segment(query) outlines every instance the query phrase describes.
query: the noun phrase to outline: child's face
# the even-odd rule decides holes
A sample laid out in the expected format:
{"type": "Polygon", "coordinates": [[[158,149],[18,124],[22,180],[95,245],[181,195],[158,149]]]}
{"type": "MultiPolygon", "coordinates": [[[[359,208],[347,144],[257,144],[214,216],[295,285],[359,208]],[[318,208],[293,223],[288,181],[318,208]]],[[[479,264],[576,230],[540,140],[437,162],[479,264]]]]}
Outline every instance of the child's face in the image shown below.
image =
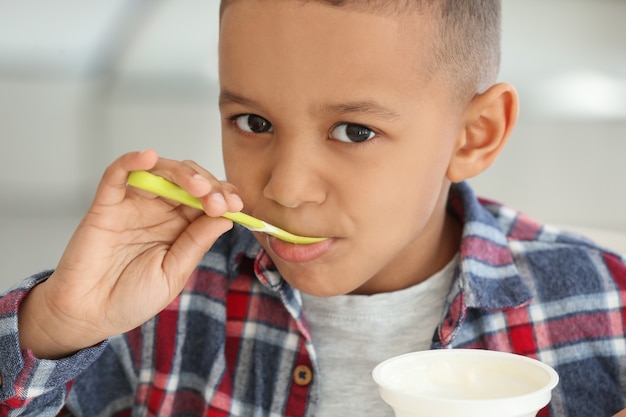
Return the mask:
{"type": "Polygon", "coordinates": [[[429,81],[423,65],[428,58],[428,28],[413,29],[399,16],[380,16],[324,5],[316,2],[239,0],[226,8],[221,22],[220,53],[221,110],[223,121],[223,148],[227,179],[238,187],[246,206],[244,211],[294,233],[332,238],[321,244],[295,247],[260,234],[256,235],[287,281],[297,288],[316,295],[384,292],[404,288],[423,280],[443,266],[458,249],[459,225],[446,214],[445,205],[449,182],[445,176],[461,129],[461,108],[435,78],[429,81]]]}

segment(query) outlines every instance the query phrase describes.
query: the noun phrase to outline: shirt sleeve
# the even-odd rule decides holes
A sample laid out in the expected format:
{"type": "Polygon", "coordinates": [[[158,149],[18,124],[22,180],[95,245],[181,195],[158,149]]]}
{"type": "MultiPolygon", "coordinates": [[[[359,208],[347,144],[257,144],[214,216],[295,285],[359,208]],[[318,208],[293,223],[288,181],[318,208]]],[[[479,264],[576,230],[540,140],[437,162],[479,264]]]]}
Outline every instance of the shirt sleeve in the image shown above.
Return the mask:
{"type": "Polygon", "coordinates": [[[69,357],[58,360],[39,360],[29,350],[21,349],[19,341],[17,312],[21,302],[32,288],[49,277],[52,272],[48,271],[27,279],[0,296],[0,417],[12,415],[45,417],[55,416],[63,406],[74,379],[95,361],[101,354],[107,343],[104,342],[94,347],[83,350],[69,357]]]}

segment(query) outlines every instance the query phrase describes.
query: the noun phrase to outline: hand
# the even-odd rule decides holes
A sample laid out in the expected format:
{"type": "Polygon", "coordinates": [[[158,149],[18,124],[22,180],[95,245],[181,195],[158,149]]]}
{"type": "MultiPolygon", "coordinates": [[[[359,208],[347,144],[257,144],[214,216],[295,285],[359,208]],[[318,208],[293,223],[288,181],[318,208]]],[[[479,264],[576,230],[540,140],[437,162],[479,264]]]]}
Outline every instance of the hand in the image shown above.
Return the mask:
{"type": "Polygon", "coordinates": [[[626,417],[626,409],[623,410],[614,415],[613,417],[626,417]]]}
{"type": "Polygon", "coordinates": [[[109,166],[103,176],[91,206],[70,241],[55,271],[49,279],[34,288],[21,305],[19,315],[20,340],[22,347],[29,348],[39,358],[58,358],[95,344],[109,337],[135,328],[162,310],[180,293],[196,265],[218,237],[232,227],[232,222],[219,216],[226,211],[240,211],[243,205],[233,185],[218,180],[194,163],[159,159],[154,150],[123,155],[109,166]],[[150,170],[181,186],[202,202],[205,212],[180,205],[126,185],[128,174],[134,170],[150,170]]]}

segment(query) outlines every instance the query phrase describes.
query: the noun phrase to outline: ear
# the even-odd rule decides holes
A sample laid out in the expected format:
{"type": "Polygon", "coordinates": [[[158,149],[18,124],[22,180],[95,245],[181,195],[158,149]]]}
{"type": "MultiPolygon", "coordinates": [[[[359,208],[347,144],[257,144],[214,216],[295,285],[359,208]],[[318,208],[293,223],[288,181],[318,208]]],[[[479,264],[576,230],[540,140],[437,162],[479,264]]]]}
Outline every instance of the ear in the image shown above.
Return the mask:
{"type": "Polygon", "coordinates": [[[463,117],[463,123],[447,173],[448,179],[453,182],[459,182],[477,175],[489,167],[497,157],[507,140],[517,120],[519,105],[518,95],[514,87],[510,84],[500,83],[493,86],[483,93],[476,96],[467,107],[463,117]]]}

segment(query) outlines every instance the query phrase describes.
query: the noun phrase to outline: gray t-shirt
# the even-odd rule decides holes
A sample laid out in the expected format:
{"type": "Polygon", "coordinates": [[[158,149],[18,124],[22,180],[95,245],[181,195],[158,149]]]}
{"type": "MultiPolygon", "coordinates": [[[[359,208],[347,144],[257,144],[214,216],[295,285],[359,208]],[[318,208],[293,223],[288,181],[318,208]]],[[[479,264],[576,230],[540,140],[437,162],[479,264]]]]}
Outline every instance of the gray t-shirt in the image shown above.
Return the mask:
{"type": "Polygon", "coordinates": [[[391,408],[380,399],[377,386],[371,376],[372,369],[382,361],[391,357],[409,352],[429,349],[434,333],[443,313],[443,307],[458,261],[457,255],[441,271],[419,284],[403,290],[367,296],[363,295],[346,295],[322,298],[301,293],[305,317],[310,327],[313,342],[321,369],[321,397],[318,417],[343,417],[347,416],[372,417],[394,416],[391,408]]]}

